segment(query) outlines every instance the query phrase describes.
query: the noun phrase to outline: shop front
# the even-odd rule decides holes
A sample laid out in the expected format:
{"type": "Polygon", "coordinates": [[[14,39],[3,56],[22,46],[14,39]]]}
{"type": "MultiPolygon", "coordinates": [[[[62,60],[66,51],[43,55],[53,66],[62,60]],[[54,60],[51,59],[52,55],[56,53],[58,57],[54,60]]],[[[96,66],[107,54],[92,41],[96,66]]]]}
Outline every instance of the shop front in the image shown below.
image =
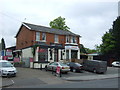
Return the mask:
{"type": "Polygon", "coordinates": [[[57,46],[53,46],[49,45],[51,46],[47,46],[43,45],[45,46],[41,45],[43,46],[39,45],[36,50],[36,51],[33,63],[34,65],[31,66],[34,68],[44,68],[46,64],[47,64],[51,62],[58,62],[58,61],[63,59],[64,58],[63,55],[64,52],[61,52],[65,49],[63,47],[57,46]]]}
{"type": "Polygon", "coordinates": [[[65,46],[65,50],[66,54],[65,57],[66,55],[66,60],[79,59],[80,59],[80,50],[78,46],[65,46]]]}

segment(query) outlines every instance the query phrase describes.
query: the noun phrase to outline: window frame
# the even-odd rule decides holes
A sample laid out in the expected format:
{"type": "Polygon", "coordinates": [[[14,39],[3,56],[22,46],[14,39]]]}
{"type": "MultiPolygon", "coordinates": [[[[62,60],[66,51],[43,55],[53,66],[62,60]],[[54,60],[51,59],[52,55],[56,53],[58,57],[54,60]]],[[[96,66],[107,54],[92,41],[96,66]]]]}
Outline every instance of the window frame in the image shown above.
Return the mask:
{"type": "Polygon", "coordinates": [[[70,36],[66,35],[66,43],[70,43],[70,36]]]}
{"type": "Polygon", "coordinates": [[[46,33],[44,33],[44,32],[42,33],[42,41],[46,41],[46,33]],[[43,36],[44,36],[44,37],[43,36]],[[44,38],[44,39],[43,38],[44,38]]]}
{"type": "Polygon", "coordinates": [[[40,41],[40,32],[36,32],[36,41],[40,41]]]}
{"type": "Polygon", "coordinates": [[[59,36],[55,34],[54,37],[54,41],[55,43],[59,43],[59,36]]]}
{"type": "Polygon", "coordinates": [[[77,44],[75,43],[77,43],[77,39],[76,36],[71,36],[71,43],[77,44]]]}

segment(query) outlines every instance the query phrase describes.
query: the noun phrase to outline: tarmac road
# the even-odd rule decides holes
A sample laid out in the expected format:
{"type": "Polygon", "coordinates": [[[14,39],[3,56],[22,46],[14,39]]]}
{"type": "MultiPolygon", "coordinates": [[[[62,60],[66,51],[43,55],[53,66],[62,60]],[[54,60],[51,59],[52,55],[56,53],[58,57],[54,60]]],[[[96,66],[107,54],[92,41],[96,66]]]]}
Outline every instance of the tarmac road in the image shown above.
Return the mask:
{"type": "Polygon", "coordinates": [[[49,85],[44,85],[46,84],[42,85],[40,85],[30,86],[26,88],[120,88],[118,84],[118,78],[113,78],[111,79],[107,79],[99,80],[85,81],[79,82],[65,83],[61,84],[49,85]]]}
{"type": "Polygon", "coordinates": [[[51,74],[53,73],[49,71],[49,72],[44,71],[46,70],[42,70],[42,71],[37,69],[23,68],[17,68],[18,72],[16,77],[7,78],[3,78],[3,80],[1,81],[5,82],[6,80],[6,85],[9,85],[7,83],[11,84],[12,85],[8,87],[11,88],[21,88],[29,86],[39,85],[44,84],[56,84],[69,82],[64,80],[63,80],[51,74]],[[11,80],[15,82],[14,83],[12,82],[10,83],[11,80]]]}
{"type": "Polygon", "coordinates": [[[64,84],[68,84],[73,83],[70,81],[80,81],[89,80],[93,80],[98,77],[99,77],[98,79],[112,78],[119,77],[118,74],[119,76],[118,71],[119,69],[118,68],[108,67],[108,71],[104,74],[97,74],[90,72],[85,71],[82,73],[76,73],[70,72],[67,74],[62,74],[62,77],[61,78],[59,77],[54,76],[51,71],[47,71],[47,72],[44,70],[41,71],[41,70],[26,68],[17,68],[18,72],[16,77],[8,78],[9,79],[3,78],[2,82],[3,80],[3,84],[7,84],[5,83],[9,84],[12,79],[12,83],[11,86],[7,87],[10,88],[21,88],[33,86],[34,89],[34,86],[38,86],[41,85],[39,86],[43,85],[41,86],[48,85],[55,85],[64,84]]]}

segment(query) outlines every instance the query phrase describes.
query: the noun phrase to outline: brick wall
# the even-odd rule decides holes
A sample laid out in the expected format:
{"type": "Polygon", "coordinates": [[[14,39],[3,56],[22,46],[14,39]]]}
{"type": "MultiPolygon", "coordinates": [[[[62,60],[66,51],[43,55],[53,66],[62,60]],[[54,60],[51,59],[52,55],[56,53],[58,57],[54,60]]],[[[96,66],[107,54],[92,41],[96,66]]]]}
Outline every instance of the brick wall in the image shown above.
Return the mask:
{"type": "Polygon", "coordinates": [[[18,35],[16,39],[16,49],[20,49],[33,45],[35,38],[35,31],[32,31],[28,30],[24,25],[23,27],[22,25],[21,30],[18,35]]]}
{"type": "MultiPolygon", "coordinates": [[[[30,30],[24,26],[22,26],[18,35],[16,39],[16,49],[20,49],[28,47],[33,45],[37,42],[35,42],[36,38],[35,34],[36,36],[36,31],[30,30]]],[[[50,33],[46,33],[46,44],[50,45],[50,43],[54,43],[54,34],[50,33]]],[[[57,44],[61,44],[65,45],[66,41],[66,36],[64,35],[58,35],[59,41],[58,39],[59,43],[57,44]]],[[[80,37],[77,37],[77,43],[78,45],[80,41],[79,38],[80,37]]],[[[40,40],[42,40],[42,32],[40,32],[40,40]]],[[[71,40],[71,37],[70,38],[71,40]]]]}
{"type": "Polygon", "coordinates": [[[48,33],[46,33],[46,42],[47,40],[46,44],[50,45],[50,43],[54,43],[54,34],[48,33]]]}

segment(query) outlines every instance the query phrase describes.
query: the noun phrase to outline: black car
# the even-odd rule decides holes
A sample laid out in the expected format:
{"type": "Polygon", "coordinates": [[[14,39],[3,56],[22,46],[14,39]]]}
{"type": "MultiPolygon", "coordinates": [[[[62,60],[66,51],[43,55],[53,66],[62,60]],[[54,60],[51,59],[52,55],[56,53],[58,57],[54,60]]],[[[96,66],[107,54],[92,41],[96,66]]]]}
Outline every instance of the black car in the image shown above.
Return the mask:
{"type": "Polygon", "coordinates": [[[83,66],[81,64],[74,62],[70,62],[69,61],[68,66],[70,66],[70,71],[75,72],[83,72],[83,66]]]}

